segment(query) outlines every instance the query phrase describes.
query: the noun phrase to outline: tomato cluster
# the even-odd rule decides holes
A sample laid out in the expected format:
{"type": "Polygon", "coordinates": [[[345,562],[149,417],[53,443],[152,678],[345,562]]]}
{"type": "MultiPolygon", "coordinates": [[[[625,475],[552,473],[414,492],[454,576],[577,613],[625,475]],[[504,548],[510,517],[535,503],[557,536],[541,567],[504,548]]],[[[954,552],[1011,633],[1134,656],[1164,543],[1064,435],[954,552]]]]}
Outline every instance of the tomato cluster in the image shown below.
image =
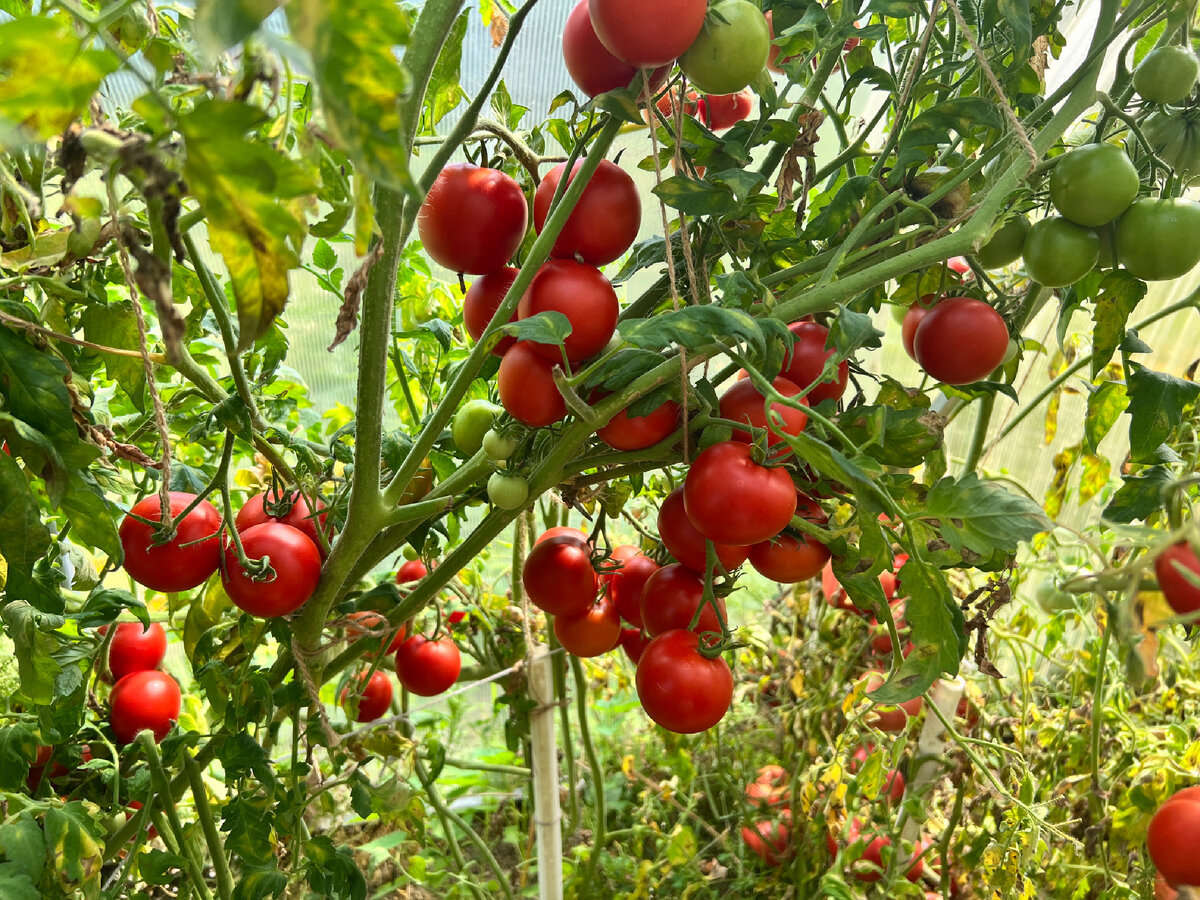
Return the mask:
{"type": "Polygon", "coordinates": [[[1161,877],[1170,887],[1200,886],[1200,856],[1195,852],[1200,838],[1200,787],[1189,787],[1176,792],[1161,805],[1152,818],[1147,833],[1147,847],[1149,854],[1161,877]]]}

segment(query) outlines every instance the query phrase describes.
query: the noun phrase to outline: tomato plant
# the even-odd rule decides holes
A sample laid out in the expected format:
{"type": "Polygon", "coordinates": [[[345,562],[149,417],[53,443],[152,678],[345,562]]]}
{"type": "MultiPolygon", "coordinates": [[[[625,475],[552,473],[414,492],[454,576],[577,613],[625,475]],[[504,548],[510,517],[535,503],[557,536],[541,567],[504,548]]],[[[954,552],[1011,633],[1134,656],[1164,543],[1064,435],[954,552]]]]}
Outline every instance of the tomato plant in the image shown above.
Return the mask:
{"type": "Polygon", "coordinates": [[[1058,160],[1052,172],[1049,185],[1051,199],[1059,213],[1069,221],[1081,226],[1095,227],[1110,223],[1129,207],[1138,194],[1140,183],[1137,171],[1122,147],[1113,144],[1101,143],[1087,145],[1071,151],[1058,160]]]}
{"type": "Polygon", "coordinates": [[[1159,586],[1172,610],[1179,615],[1190,615],[1200,611],[1200,584],[1196,583],[1200,578],[1200,563],[1190,545],[1184,541],[1166,548],[1155,558],[1154,569],[1159,586]]]}
{"type": "Polygon", "coordinates": [[[240,608],[253,616],[269,618],[290,614],[301,607],[315,591],[321,574],[321,561],[318,549],[306,535],[297,529],[279,522],[268,522],[248,528],[240,537],[242,546],[248,560],[266,564],[269,570],[258,572],[247,570],[239,561],[236,545],[231,542],[226,547],[222,572],[222,583],[231,600],[240,608]]]}
{"type": "Polygon", "coordinates": [[[491,429],[499,408],[488,400],[476,399],[467,402],[457,411],[452,423],[452,436],[455,444],[461,453],[469,457],[482,450],[484,437],[491,429]]]}
{"type": "Polygon", "coordinates": [[[726,618],[724,601],[716,598],[716,608],[703,602],[704,578],[681,564],[671,564],[658,569],[649,576],[642,589],[640,601],[641,624],[652,638],[674,629],[692,630],[698,633],[722,631],[722,621],[726,618]]]}
{"type": "Polygon", "coordinates": [[[1200,864],[1194,852],[1194,840],[1200,832],[1200,804],[1196,792],[1180,791],[1166,800],[1153,815],[1147,831],[1147,846],[1150,857],[1165,881],[1172,887],[1200,884],[1200,864]]]}
{"type": "Polygon", "coordinates": [[[323,547],[317,531],[326,532],[326,542],[328,542],[327,525],[328,515],[323,501],[317,500],[317,514],[312,511],[302,491],[280,492],[270,490],[252,496],[242,505],[233,524],[240,533],[253,526],[272,521],[288,525],[300,531],[310,539],[319,550],[323,547]]]}
{"type": "MultiPolygon", "coordinates": [[[[478,341],[492,320],[519,273],[518,269],[506,266],[475,279],[464,295],[462,305],[463,323],[468,333],[474,340],[478,341]]],[[[516,341],[514,337],[505,334],[492,347],[491,353],[502,358],[516,341]]],[[[514,308],[508,321],[517,321],[517,312],[514,308]]]]}
{"type": "Polygon", "coordinates": [[[1200,203],[1187,199],[1144,198],[1131,205],[1118,221],[1116,227],[1116,252],[1123,267],[1138,278],[1157,281],[1178,278],[1190,272],[1200,260],[1200,203]]]}
{"type": "Polygon", "coordinates": [[[1033,224],[1025,239],[1023,250],[1025,268],[1031,278],[1048,287],[1063,287],[1078,281],[1098,263],[1100,252],[1100,239],[1096,231],[1076,224],[1062,217],[1048,217],[1033,224]]]}
{"type": "MultiPolygon", "coordinates": [[[[118,681],[127,674],[138,671],[156,669],[162,662],[167,650],[167,636],[161,624],[153,622],[146,628],[140,623],[117,623],[108,651],[108,665],[113,681],[118,681]]],[[[109,626],[102,626],[98,631],[102,635],[107,633],[109,626]]]]}
{"type": "MultiPolygon", "coordinates": [[[[783,439],[784,434],[796,435],[803,431],[808,419],[805,411],[778,401],[772,401],[768,407],[768,400],[749,379],[736,381],[720,398],[719,412],[722,418],[745,424],[751,428],[767,429],[767,446],[778,445],[783,439]],[[770,423],[767,419],[768,409],[773,417],[770,423]],[[776,417],[782,421],[782,426],[775,425],[776,417]]],[[[801,392],[797,385],[785,378],[779,377],[773,381],[771,387],[783,397],[794,397],[801,392]]],[[[749,443],[753,441],[754,434],[745,428],[733,428],[732,440],[749,443]]]]}
{"type": "Polygon", "coordinates": [[[733,678],[728,664],[720,657],[709,658],[701,653],[700,634],[685,630],[672,630],[655,637],[643,650],[637,665],[636,682],[638,697],[648,716],[659,725],[670,731],[685,734],[700,732],[712,727],[725,716],[733,695],[733,678]]]}
{"type": "Polygon", "coordinates": [[[604,594],[581,613],[555,615],[553,622],[554,633],[567,652],[579,657],[597,657],[612,650],[618,645],[621,628],[621,620],[614,602],[604,594]]]}
{"type": "Polygon", "coordinates": [[[913,340],[914,355],[919,365],[931,376],[947,384],[968,384],[986,378],[1004,359],[1009,347],[1009,331],[1002,317],[989,305],[973,298],[953,297],[941,301],[928,311],[916,328],[913,340]]]}
{"type": "Polygon", "coordinates": [[[698,36],[679,57],[680,68],[697,88],[709,94],[727,95],[739,92],[757,78],[766,64],[771,42],[769,27],[759,7],[747,0],[720,0],[711,9],[698,36]]]}
{"type": "Polygon", "coordinates": [[[698,531],[708,539],[721,543],[740,545],[754,544],[774,537],[787,525],[795,511],[797,501],[795,487],[784,469],[766,467],[754,462],[750,445],[735,441],[713,444],[696,457],[689,469],[683,488],[684,505],[688,518],[698,531]]]}
{"type": "Polygon", "coordinates": [[[621,618],[630,624],[640,629],[643,625],[641,613],[641,600],[643,589],[647,581],[660,567],[654,560],[638,552],[624,561],[620,568],[610,574],[605,590],[610,595],[621,618]]]}
{"type": "MultiPolygon", "coordinates": [[[[573,81],[590,97],[629,86],[638,72],[638,68],[614,56],[599,39],[592,24],[588,0],[580,0],[568,16],[563,31],[562,41],[564,61],[573,81]]],[[[666,79],[669,70],[665,66],[655,70],[650,80],[651,91],[656,91],[666,79]]]]}
{"type": "Polygon", "coordinates": [[[130,744],[143,729],[152,732],[156,742],[161,742],[181,714],[182,696],[178,683],[169,675],[155,670],[142,670],[128,673],[116,683],[109,698],[110,708],[109,720],[114,734],[121,743],[130,744]]]}
{"type": "Polygon", "coordinates": [[[170,592],[184,591],[199,586],[216,571],[221,556],[218,537],[222,517],[207,500],[200,500],[185,517],[179,518],[196,499],[196,495],[173,490],[169,496],[169,513],[175,524],[175,534],[163,543],[157,543],[156,527],[162,520],[162,507],[159,495],[149,496],[135,504],[122,522],[119,533],[125,571],[138,583],[155,590],[170,592]]]}
{"type": "Polygon", "coordinates": [[[558,312],[566,316],[571,326],[571,333],[563,341],[562,350],[555,344],[531,341],[526,345],[547,360],[561,363],[564,351],[568,362],[576,363],[593,356],[605,347],[615,330],[619,309],[617,297],[608,279],[596,267],[565,259],[557,259],[544,263],[521,298],[518,308],[518,317],[522,319],[544,312],[558,312]]]}
{"type": "Polygon", "coordinates": [[[1167,104],[1178,103],[1188,97],[1200,76],[1200,60],[1190,48],[1177,45],[1167,45],[1152,49],[1135,68],[1132,85],[1143,98],[1154,103],[1167,104]]]}
{"type": "Polygon", "coordinates": [[[507,412],[516,419],[531,427],[542,427],[559,421],[567,415],[566,403],[553,379],[554,363],[531,344],[520,340],[504,354],[497,376],[497,389],[501,403],[507,412]]]}
{"type": "Polygon", "coordinates": [[[374,721],[382,716],[390,707],[393,697],[392,682],[385,672],[376,671],[368,676],[367,672],[360,673],[344,688],[339,697],[340,702],[349,711],[353,704],[355,721],[362,722],[374,721]]]}
{"type": "Polygon", "coordinates": [[[597,437],[615,450],[635,450],[647,448],[664,440],[677,430],[680,417],[680,408],[678,403],[672,400],[665,400],[660,406],[643,415],[631,416],[628,409],[619,410],[606,424],[597,430],[597,437]]]}
{"type": "Polygon", "coordinates": [[[495,272],[505,267],[520,245],[528,225],[528,210],[524,193],[517,182],[501,171],[465,163],[447,165],[438,175],[420,209],[417,221],[420,238],[426,252],[438,263],[455,272],[483,275],[495,272]]]}
{"type": "Polygon", "coordinates": [[[444,693],[457,681],[462,667],[460,650],[451,638],[445,637],[434,640],[418,634],[406,639],[396,651],[395,656],[396,673],[401,684],[409,691],[420,696],[431,697],[444,693]]]}
{"type": "Polygon", "coordinates": [[[704,24],[707,0],[668,0],[650,7],[635,0],[590,0],[590,14],[593,27],[602,44],[619,59],[640,69],[670,64],[692,44],[704,24]]]}
{"type": "Polygon", "coordinates": [[[579,615],[586,612],[597,596],[598,582],[587,545],[570,536],[564,535],[539,541],[526,558],[522,574],[523,585],[530,601],[545,612],[555,615],[579,615]]]}
{"type": "Polygon", "coordinates": [[[795,342],[781,375],[807,391],[805,396],[809,403],[818,403],[825,400],[836,400],[842,397],[848,384],[848,361],[840,361],[833,372],[823,378],[828,360],[835,355],[835,348],[827,348],[829,329],[819,323],[802,321],[790,324],[789,329],[795,337],[795,342]]]}
{"type": "MultiPolygon", "coordinates": [[[[657,522],[660,537],[666,549],[679,562],[696,572],[703,572],[708,568],[706,538],[694,525],[686,512],[683,487],[676,489],[663,500],[659,510],[657,522]]],[[[713,546],[718,566],[728,571],[734,570],[749,558],[750,546],[714,542],[713,546]]]]}
{"type": "MultiPolygon", "coordinates": [[[[577,258],[590,265],[599,267],[618,259],[630,247],[637,235],[641,220],[641,199],[631,176],[614,163],[602,159],[558,236],[551,253],[553,257],[571,260],[577,258]]],[[[552,208],[551,204],[565,169],[565,163],[552,168],[540,182],[534,195],[533,212],[535,229],[540,233],[552,208]]],[[[580,160],[573,166],[569,184],[582,164],[580,160]]]]}

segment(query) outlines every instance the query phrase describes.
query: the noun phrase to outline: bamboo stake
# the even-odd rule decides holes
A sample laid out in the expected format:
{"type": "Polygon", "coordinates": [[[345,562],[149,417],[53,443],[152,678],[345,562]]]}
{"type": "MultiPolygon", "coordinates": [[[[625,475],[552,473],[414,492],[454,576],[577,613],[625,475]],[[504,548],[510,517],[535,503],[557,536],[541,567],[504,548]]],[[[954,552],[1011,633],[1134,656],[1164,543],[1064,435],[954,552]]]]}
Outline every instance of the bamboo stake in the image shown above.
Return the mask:
{"type": "Polygon", "coordinates": [[[557,748],[555,740],[555,698],[550,651],[544,645],[534,647],[529,679],[530,693],[538,706],[530,715],[532,746],[532,763],[538,850],[539,900],[563,900],[563,875],[561,821],[557,748]]]}

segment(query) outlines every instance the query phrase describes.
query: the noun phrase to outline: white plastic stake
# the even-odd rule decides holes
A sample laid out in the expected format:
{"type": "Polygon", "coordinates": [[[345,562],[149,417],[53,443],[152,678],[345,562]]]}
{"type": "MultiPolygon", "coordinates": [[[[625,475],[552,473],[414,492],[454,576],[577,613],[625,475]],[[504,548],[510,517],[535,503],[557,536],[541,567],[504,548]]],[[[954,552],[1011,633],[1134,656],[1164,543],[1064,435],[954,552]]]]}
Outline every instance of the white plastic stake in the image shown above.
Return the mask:
{"type": "MultiPolygon", "coordinates": [[[[923,760],[916,772],[912,774],[907,784],[905,799],[915,796],[921,799],[923,805],[931,784],[941,774],[942,766],[940,758],[944,755],[948,740],[940,718],[931,711],[927,711],[917,745],[916,758],[923,760]]],[[[954,722],[958,705],[966,686],[963,678],[959,676],[952,679],[938,679],[927,694],[927,702],[935,704],[948,721],[954,722]]],[[[916,816],[909,815],[905,820],[902,836],[909,841],[917,840],[924,822],[924,815],[916,816]]]]}
{"type": "Polygon", "coordinates": [[[560,794],[555,722],[555,696],[551,654],[545,645],[535,645],[528,679],[531,697],[538,705],[530,714],[532,749],[532,764],[538,856],[538,879],[540,900],[563,900],[563,877],[560,794]]]}

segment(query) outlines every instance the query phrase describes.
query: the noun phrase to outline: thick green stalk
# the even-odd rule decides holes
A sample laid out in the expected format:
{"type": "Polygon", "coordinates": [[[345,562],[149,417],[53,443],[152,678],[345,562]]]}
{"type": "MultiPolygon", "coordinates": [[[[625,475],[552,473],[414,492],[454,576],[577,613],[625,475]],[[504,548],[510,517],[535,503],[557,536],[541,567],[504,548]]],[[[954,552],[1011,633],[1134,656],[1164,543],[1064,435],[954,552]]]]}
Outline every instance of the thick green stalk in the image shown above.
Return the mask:
{"type": "MultiPolygon", "coordinates": [[[[166,819],[170,832],[175,839],[195,886],[202,896],[211,900],[212,895],[204,878],[202,860],[198,857],[192,844],[186,840],[178,814],[170,782],[163,767],[159,749],[153,735],[144,729],[138,736],[138,742],[145,754],[158,799],[166,819]]],[[[222,900],[230,900],[230,893],[221,893],[222,900]]]]}
{"type": "Polygon", "coordinates": [[[428,0],[422,6],[403,57],[404,64],[412,80],[410,96],[402,113],[400,140],[411,156],[420,122],[426,91],[438,57],[466,0],[428,0]]]}
{"type": "Polygon", "coordinates": [[[200,768],[190,750],[183,750],[185,772],[188,778],[195,803],[198,817],[207,843],[216,874],[218,894],[224,898],[231,897],[234,889],[233,879],[228,860],[216,823],[200,768]]]}
{"type": "Polygon", "coordinates": [[[594,829],[592,849],[588,857],[583,883],[590,883],[595,875],[599,854],[603,851],[607,841],[606,831],[607,819],[604,772],[593,742],[588,721],[587,683],[580,660],[572,654],[570,662],[577,693],[577,703],[580,733],[588,765],[592,778],[595,801],[594,829]]]}

